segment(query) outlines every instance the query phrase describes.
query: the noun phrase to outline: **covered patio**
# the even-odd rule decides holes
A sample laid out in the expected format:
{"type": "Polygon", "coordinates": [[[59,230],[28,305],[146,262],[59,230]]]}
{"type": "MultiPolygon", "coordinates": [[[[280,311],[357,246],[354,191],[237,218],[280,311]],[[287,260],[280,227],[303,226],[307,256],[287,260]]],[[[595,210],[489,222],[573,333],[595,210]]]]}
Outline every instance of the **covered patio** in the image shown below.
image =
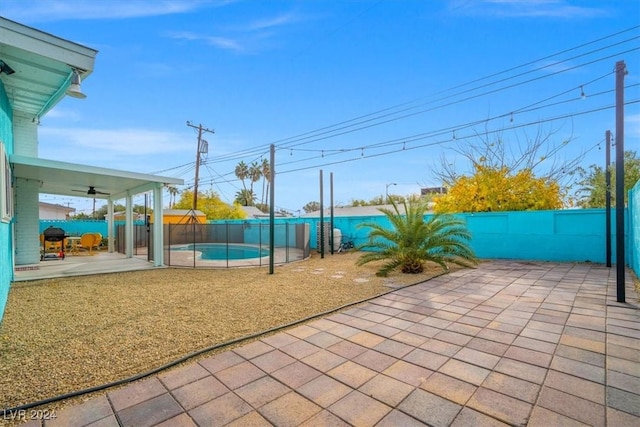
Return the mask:
{"type": "MultiPolygon", "coordinates": [[[[182,184],[181,179],[150,175],[38,158],[15,155],[10,157],[16,178],[29,182],[38,181],[39,193],[72,196],[84,196],[90,198],[105,200],[108,206],[107,225],[108,253],[115,253],[114,242],[115,233],[113,205],[115,201],[124,199],[126,208],[125,217],[125,258],[133,258],[133,206],[132,199],[136,194],[152,192],[153,209],[159,219],[153,226],[154,235],[161,237],[155,240],[153,267],[163,266],[162,235],[162,192],[165,184],[182,184]]],[[[19,241],[15,243],[18,251],[23,244],[31,245],[31,238],[29,242],[19,241]]],[[[35,262],[25,263],[15,263],[23,266],[36,264],[35,262]]],[[[37,238],[38,232],[34,229],[32,237],[37,238]]],[[[48,260],[39,264],[48,264],[48,260]]]]}
{"type": "Polygon", "coordinates": [[[154,264],[148,261],[146,256],[136,256],[128,257],[123,254],[115,252],[99,252],[95,255],[91,256],[68,256],[63,260],[46,260],[34,265],[20,266],[15,268],[14,275],[14,282],[28,281],[46,279],[68,277],[85,275],[142,270],[154,268],[154,264]]]}

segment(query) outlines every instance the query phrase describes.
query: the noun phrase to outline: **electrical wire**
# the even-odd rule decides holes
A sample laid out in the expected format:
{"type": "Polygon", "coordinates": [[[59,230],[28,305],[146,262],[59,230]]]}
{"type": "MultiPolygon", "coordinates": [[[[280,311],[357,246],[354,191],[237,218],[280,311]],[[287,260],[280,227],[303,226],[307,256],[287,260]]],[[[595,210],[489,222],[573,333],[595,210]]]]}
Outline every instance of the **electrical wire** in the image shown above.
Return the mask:
{"type": "MultiPolygon", "coordinates": [[[[476,120],[460,125],[448,127],[362,146],[332,150],[325,148],[319,150],[299,148],[304,145],[341,136],[439,109],[449,107],[481,97],[516,88],[540,80],[591,65],[627,53],[637,51],[640,47],[635,46],[624,51],[597,58],[550,73],[478,93],[473,92],[539,71],[544,70],[636,40],[640,35],[626,39],[530,70],[483,84],[417,105],[412,105],[426,97],[393,106],[335,124],[276,141],[278,150],[300,151],[319,152],[321,156],[313,156],[279,164],[279,166],[295,163],[308,162],[322,158],[360,150],[360,157],[331,162],[324,162],[310,166],[281,171],[278,173],[287,173],[385,155],[422,147],[441,144],[470,137],[459,138],[455,133],[471,127],[497,119],[555,106],[573,101],[573,99],[551,103],[549,101],[579,88],[581,89],[610,75],[609,72],[597,78],[540,100],[488,119],[476,120]],[[453,138],[407,148],[407,144],[443,134],[445,132],[453,132],[453,138]],[[365,151],[401,145],[402,149],[390,150],[380,153],[365,153],[365,151]],[[433,107],[416,111],[410,111],[422,106],[446,100],[452,100],[433,107]],[[461,99],[453,99],[461,96],[466,96],[461,99]]],[[[473,85],[516,70],[599,42],[636,29],[640,26],[635,26],[554,54],[478,79],[435,93],[438,94],[473,85]]],[[[248,155],[257,156],[255,161],[266,154],[267,148],[262,145],[209,159],[207,163],[219,163],[244,157],[248,155]]],[[[613,107],[605,107],[579,113],[569,114],[532,122],[528,126],[596,112],[613,107]]],[[[211,181],[200,181],[214,185],[223,182],[230,183],[236,180],[220,180],[211,176],[211,181]]],[[[601,91],[590,94],[591,98],[612,91],[601,91]]],[[[234,175],[233,171],[225,174],[216,173],[219,178],[234,175]]],[[[506,130],[522,127],[507,127],[506,130]]],[[[169,170],[181,168],[176,167],[169,170]]]]}
{"type": "MultiPolygon", "coordinates": [[[[458,89],[514,71],[555,57],[617,36],[640,28],[640,25],[627,28],[600,38],[566,49],[520,65],[454,86],[440,91],[428,96],[405,102],[370,113],[313,130],[271,142],[274,144],[279,144],[296,140],[308,138],[310,135],[325,131],[332,128],[341,126],[346,124],[352,122],[395,109],[406,106],[419,101],[430,98],[430,97],[458,89]]],[[[265,150],[264,145],[260,145],[216,158],[220,161],[237,159],[255,152],[255,150],[265,150]]],[[[620,44],[620,42],[604,47],[606,48],[620,44]]],[[[561,64],[562,60],[554,64],[556,65],[561,64]]],[[[637,39],[635,37],[626,41],[637,39]]],[[[600,47],[597,51],[604,49],[600,47]]]]}
{"type": "MultiPolygon", "coordinates": [[[[640,35],[629,39],[562,60],[552,64],[548,64],[538,68],[521,73],[517,75],[501,79],[497,81],[487,83],[471,89],[414,106],[390,113],[370,118],[366,120],[356,121],[360,118],[366,118],[379,113],[377,112],[371,113],[357,118],[344,121],[337,124],[328,126],[292,137],[286,138],[273,142],[273,144],[279,144],[279,148],[286,148],[300,144],[291,145],[291,144],[304,141],[314,137],[314,141],[325,139],[318,136],[350,128],[354,126],[398,114],[422,106],[432,103],[449,99],[453,97],[466,94],[513,78],[522,76],[551,67],[556,67],[561,64],[578,58],[616,46],[620,44],[640,38],[640,35]],[[355,122],[346,126],[338,126],[343,124],[355,122]],[[283,145],[282,142],[288,142],[283,145]]],[[[486,92],[459,100],[451,102],[439,107],[449,106],[485,95],[493,94],[497,92],[535,81],[571,71],[575,69],[611,58],[640,49],[640,47],[634,47],[634,48],[603,57],[578,65],[565,68],[561,70],[521,82],[515,83],[496,90],[486,92]]],[[[233,160],[240,156],[255,152],[256,149],[263,151],[267,149],[262,146],[231,153],[224,156],[216,157],[215,161],[233,160]]],[[[395,118],[398,120],[434,110],[431,108],[414,113],[395,118]]],[[[539,61],[532,61],[520,66],[511,68],[510,71],[525,66],[539,61]]],[[[380,110],[381,113],[395,108],[395,106],[380,110]]],[[[491,76],[501,75],[507,71],[492,74],[491,76]]],[[[375,125],[387,123],[395,120],[387,120],[375,125]]],[[[370,126],[356,128],[353,131],[361,130],[370,126]]],[[[408,103],[398,104],[400,107],[416,101],[411,101],[408,103]]],[[[485,80],[484,78],[474,80],[474,82],[485,80]]],[[[564,52],[575,50],[575,48],[562,51],[564,52]]],[[[456,88],[468,85],[466,84],[456,86],[456,88]]],[[[544,58],[547,59],[556,55],[551,55],[544,58]]],[[[345,133],[339,133],[340,136],[345,133]]],[[[640,26],[631,28],[634,29],[640,26]]]]}

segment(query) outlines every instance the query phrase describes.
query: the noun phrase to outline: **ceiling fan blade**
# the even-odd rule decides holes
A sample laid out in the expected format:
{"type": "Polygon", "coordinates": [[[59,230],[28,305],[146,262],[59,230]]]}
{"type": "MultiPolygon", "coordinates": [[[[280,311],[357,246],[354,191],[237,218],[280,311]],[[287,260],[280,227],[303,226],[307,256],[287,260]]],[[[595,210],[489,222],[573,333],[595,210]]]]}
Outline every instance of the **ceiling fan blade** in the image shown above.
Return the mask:
{"type": "Polygon", "coordinates": [[[71,191],[83,193],[90,196],[101,195],[110,195],[111,193],[104,192],[100,191],[96,191],[95,186],[89,186],[87,191],[83,190],[71,189],[71,191]]]}

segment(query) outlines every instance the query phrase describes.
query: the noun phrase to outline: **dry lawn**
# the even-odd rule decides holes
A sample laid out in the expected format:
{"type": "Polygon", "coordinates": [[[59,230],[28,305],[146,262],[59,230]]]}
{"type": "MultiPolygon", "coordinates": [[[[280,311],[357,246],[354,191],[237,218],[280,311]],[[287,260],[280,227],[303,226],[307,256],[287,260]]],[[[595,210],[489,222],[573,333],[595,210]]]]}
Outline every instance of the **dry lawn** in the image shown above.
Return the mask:
{"type": "Polygon", "coordinates": [[[421,275],[394,274],[384,278],[375,277],[376,265],[354,266],[358,253],[326,255],[322,260],[317,253],[307,260],[279,267],[270,276],[267,268],[251,268],[200,270],[172,268],[16,283],[11,288],[6,312],[0,330],[0,410],[115,381],[156,368],[198,350],[302,319],[386,292],[393,287],[421,282],[441,273],[439,267],[433,266],[421,275]]]}

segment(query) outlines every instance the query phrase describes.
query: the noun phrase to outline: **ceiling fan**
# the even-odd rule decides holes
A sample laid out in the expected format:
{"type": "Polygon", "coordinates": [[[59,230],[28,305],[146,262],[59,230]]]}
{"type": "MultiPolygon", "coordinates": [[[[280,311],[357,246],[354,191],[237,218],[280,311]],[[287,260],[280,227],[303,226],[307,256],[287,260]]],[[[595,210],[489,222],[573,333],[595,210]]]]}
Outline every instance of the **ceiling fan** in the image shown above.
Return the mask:
{"type": "MultiPolygon", "coordinates": [[[[90,186],[89,185],[88,190],[86,193],[88,195],[94,196],[95,195],[110,195],[110,193],[103,192],[99,191],[96,190],[94,186],[90,186]]],[[[72,190],[72,191],[85,193],[84,192],[86,191],[82,190],[74,190],[76,189],[72,190]]]]}

